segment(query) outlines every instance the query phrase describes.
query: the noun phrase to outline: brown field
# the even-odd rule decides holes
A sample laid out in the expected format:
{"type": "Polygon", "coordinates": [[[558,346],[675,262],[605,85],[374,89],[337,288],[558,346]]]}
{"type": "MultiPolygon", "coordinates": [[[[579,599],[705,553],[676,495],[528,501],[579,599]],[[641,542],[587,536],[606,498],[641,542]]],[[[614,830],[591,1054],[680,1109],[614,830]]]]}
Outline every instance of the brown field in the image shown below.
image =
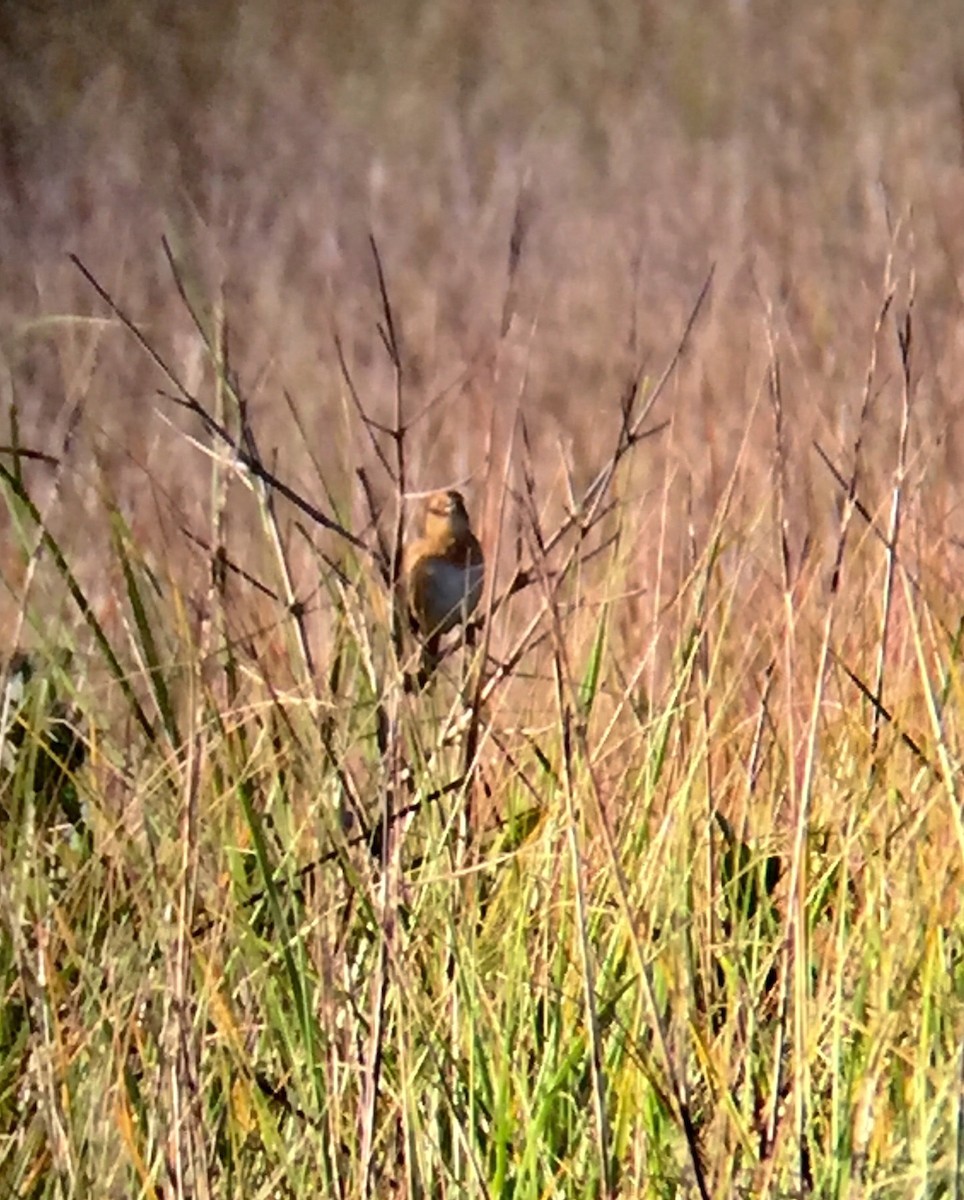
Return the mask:
{"type": "Polygon", "coordinates": [[[964,434],[964,23],[955,0],[548,0],[103,4],[92,9],[54,3],[0,7],[0,579],[1,655],[73,653],[49,678],[83,714],[89,753],[70,781],[86,805],[83,837],[43,828],[23,766],[3,775],[0,835],[0,1196],[961,1196],[964,968],[961,678],[964,434]],[[465,493],[490,564],[492,610],[475,660],[494,683],[481,704],[456,653],[430,695],[407,693],[389,632],[390,594],[370,557],[248,472],[175,397],[189,396],[237,439],[246,419],[263,468],[369,545],[390,545],[402,495],[456,485],[465,493]],[[404,781],[420,810],[374,862],[350,838],[398,797],[404,781]],[[768,854],[780,858],[780,885],[732,918],[727,851],[745,850],[762,888],[768,854]],[[624,450],[595,510],[586,491],[617,453],[627,396],[652,434],[624,450]],[[302,888],[301,870],[336,846],[340,859],[302,888]],[[211,583],[212,547],[232,563],[222,587],[211,583]],[[579,520],[546,554],[543,540],[575,511],[579,520]],[[530,568],[529,586],[501,602],[518,566],[530,568]],[[524,831],[493,831],[523,809],[524,831]]]}

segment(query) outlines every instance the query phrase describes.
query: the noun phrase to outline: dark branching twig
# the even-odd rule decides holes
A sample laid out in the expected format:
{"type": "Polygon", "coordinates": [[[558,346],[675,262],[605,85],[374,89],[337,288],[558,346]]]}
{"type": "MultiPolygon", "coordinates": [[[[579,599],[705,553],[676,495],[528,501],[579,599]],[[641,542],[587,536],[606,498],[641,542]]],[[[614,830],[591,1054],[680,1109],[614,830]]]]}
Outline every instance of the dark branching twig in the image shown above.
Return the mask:
{"type": "Polygon", "coordinates": [[[185,525],[181,523],[178,527],[181,533],[199,548],[212,557],[218,556],[219,568],[223,573],[230,572],[243,580],[264,596],[282,604],[282,599],[275,590],[263,582],[246,569],[228,557],[224,551],[223,547],[215,548],[204,538],[196,534],[185,525]]]}
{"type": "MultiPolygon", "coordinates": [[[[272,881],[273,886],[280,888],[286,887],[292,879],[303,879],[325,866],[341,859],[346,851],[364,847],[376,857],[380,855],[383,837],[381,823],[369,827],[364,827],[360,833],[347,839],[343,845],[326,852],[301,867],[290,876],[279,877],[272,881]]],[[[416,814],[426,807],[461,789],[466,781],[460,776],[419,799],[395,811],[391,816],[392,825],[416,814]]],[[[269,887],[254,892],[238,906],[243,909],[254,908],[268,897],[269,887]]],[[[193,928],[192,935],[196,937],[205,936],[218,924],[217,916],[209,916],[193,928]]]]}
{"type": "MultiPolygon", "coordinates": [[[[857,494],[853,496],[854,511],[863,519],[876,539],[886,548],[890,550],[887,533],[880,528],[873,515],[857,494]]],[[[840,487],[846,491],[849,489],[848,481],[841,470],[837,467],[819,442],[814,439],[812,443],[818,455],[840,487]]],[[[921,583],[915,573],[903,563],[895,548],[896,561],[902,565],[905,575],[912,590],[918,596],[921,591],[921,583]]],[[[946,634],[950,632],[944,624],[940,625],[946,634]]]]}
{"type": "Polygon", "coordinates": [[[858,690],[870,704],[880,719],[893,726],[903,744],[908,747],[921,764],[929,770],[937,780],[943,781],[943,772],[927,755],[921,746],[899,726],[890,710],[883,704],[869,685],[865,683],[831,647],[829,651],[834,660],[838,664],[858,690]]]}
{"type": "Polygon", "coordinates": [[[886,543],[887,549],[887,564],[882,601],[882,613],[876,677],[874,691],[877,702],[873,708],[871,741],[872,773],[876,770],[876,752],[879,744],[888,642],[891,618],[897,550],[901,529],[903,491],[907,469],[907,455],[912,397],[911,365],[913,289],[912,285],[910,300],[902,322],[898,322],[897,335],[902,371],[901,415],[898,442],[896,470],[892,492],[891,513],[886,543]]]}
{"type": "Polygon", "coordinates": [[[852,470],[846,485],[846,494],[844,511],[838,538],[835,559],[830,584],[831,595],[836,595],[839,587],[851,515],[857,505],[857,484],[860,466],[860,457],[873,391],[873,381],[876,374],[880,333],[894,298],[892,288],[886,295],[878,315],[873,333],[870,353],[852,452],[852,470]]]}
{"type": "Polygon", "coordinates": [[[61,460],[57,457],[42,451],[33,450],[20,446],[15,445],[11,446],[0,446],[0,454],[13,456],[15,460],[22,459],[41,462],[53,467],[59,467],[61,460]]]}
{"type": "Polygon", "coordinates": [[[264,466],[260,460],[249,453],[239,439],[232,436],[187,389],[174,370],[139,328],[77,256],[71,253],[70,259],[98,295],[168,380],[175,390],[174,394],[162,391],[161,395],[198,418],[206,431],[230,453],[237,464],[247,469],[255,477],[286,499],[318,525],[346,541],[355,548],[371,558],[377,558],[375,550],[337,521],[329,516],[264,466]]]}
{"type": "MultiPolygon", "coordinates": [[[[616,447],[610,458],[586,488],[578,506],[567,515],[553,533],[543,539],[539,554],[547,556],[572,531],[578,527],[584,537],[600,520],[600,504],[620,462],[642,441],[656,435],[670,425],[668,420],[644,429],[656,403],[661,397],[688,347],[696,322],[710,291],[715,269],[711,267],[694,303],[683,331],[669,362],[647,398],[645,405],[635,417],[631,416],[637,400],[642,381],[640,373],[636,371],[620,396],[621,427],[616,447]]],[[[539,581],[540,573],[535,565],[518,568],[508,584],[491,605],[490,615],[494,615],[510,598],[539,581]]],[[[482,627],[483,617],[472,623],[473,633],[482,627]]]]}

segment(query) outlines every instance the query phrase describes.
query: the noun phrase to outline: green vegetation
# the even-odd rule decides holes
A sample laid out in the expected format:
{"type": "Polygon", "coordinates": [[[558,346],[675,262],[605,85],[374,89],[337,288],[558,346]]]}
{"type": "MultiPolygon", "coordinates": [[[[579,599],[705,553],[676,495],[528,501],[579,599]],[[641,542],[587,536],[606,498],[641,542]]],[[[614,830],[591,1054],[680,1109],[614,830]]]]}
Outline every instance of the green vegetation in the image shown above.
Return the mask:
{"type": "Polygon", "coordinates": [[[964,1188],[964,971],[960,530],[961,124],[964,47],[952,3],[815,4],[414,3],[273,6],[253,0],[186,7],[104,4],[98,21],[56,6],[0,11],[0,387],[0,600],[5,634],[0,750],[0,1197],[100,1197],[957,1197],[964,1188]],[[466,644],[452,633],[431,687],[412,687],[419,653],[395,607],[393,581],[413,491],[460,486],[486,549],[491,587],[466,644]]]}

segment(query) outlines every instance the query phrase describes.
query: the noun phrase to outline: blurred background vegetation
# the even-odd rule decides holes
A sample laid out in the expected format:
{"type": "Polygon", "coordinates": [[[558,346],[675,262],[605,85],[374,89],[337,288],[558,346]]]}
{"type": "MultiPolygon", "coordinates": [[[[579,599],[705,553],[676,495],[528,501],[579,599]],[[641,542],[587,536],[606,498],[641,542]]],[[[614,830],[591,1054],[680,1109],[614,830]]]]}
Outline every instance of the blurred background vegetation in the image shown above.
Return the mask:
{"type": "MultiPolygon", "coordinates": [[[[779,353],[798,530],[820,530],[833,506],[820,490],[834,487],[810,449],[817,434],[839,451],[850,444],[889,260],[903,301],[914,278],[918,368],[930,377],[915,404],[915,464],[933,481],[930,518],[942,529],[956,506],[961,464],[961,281],[964,276],[964,30],[955,0],[824,0],[803,4],[767,0],[415,2],[136,4],[109,1],[90,7],[51,3],[3,5],[0,19],[0,383],[30,445],[57,442],[69,404],[82,394],[84,419],[73,443],[76,463],[97,464],[76,487],[71,514],[85,513],[90,535],[104,487],[146,538],[165,530],[165,505],[193,512],[198,456],[154,417],[157,375],[66,258],[74,251],[195,386],[210,382],[159,245],[169,235],[197,294],[229,321],[233,365],[271,444],[296,479],[308,461],[281,397],[293,396],[320,460],[349,484],[357,447],[344,420],[345,389],[333,342],[337,333],[362,394],[376,417],[391,405],[391,370],[374,331],[378,312],[368,233],[378,238],[401,323],[410,409],[448,388],[447,400],[416,428],[415,487],[471,477],[487,515],[515,400],[521,396],[547,490],[566,458],[578,481],[600,462],[599,414],[615,411],[629,370],[659,371],[711,264],[717,265],[711,308],[662,416],[673,416],[673,433],[652,450],[653,478],[674,478],[697,513],[710,514],[742,451],[750,506],[767,494],[773,446],[763,383],[774,346],[779,353]],[[528,228],[508,332],[502,336],[509,233],[521,201],[528,228]],[[144,471],[169,494],[143,515],[144,471]],[[750,430],[760,469],[756,494],[744,439],[750,430]]],[[[871,420],[866,483],[890,477],[894,422],[871,420]]],[[[883,364],[896,379],[892,347],[883,364]]]]}

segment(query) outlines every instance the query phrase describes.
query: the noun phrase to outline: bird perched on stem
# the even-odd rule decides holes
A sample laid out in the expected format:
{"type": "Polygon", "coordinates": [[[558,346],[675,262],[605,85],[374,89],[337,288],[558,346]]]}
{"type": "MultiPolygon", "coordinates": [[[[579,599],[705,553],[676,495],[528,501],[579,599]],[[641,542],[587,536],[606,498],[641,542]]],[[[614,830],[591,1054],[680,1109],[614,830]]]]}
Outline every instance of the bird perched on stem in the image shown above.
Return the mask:
{"type": "Polygon", "coordinates": [[[424,686],[437,664],[440,637],[461,624],[465,624],[478,605],[482,592],[484,576],[484,560],[481,547],[471,528],[463,497],[458,491],[441,491],[431,495],[426,502],[422,535],[406,547],[403,563],[403,579],[410,613],[424,641],[420,683],[424,686]]]}

